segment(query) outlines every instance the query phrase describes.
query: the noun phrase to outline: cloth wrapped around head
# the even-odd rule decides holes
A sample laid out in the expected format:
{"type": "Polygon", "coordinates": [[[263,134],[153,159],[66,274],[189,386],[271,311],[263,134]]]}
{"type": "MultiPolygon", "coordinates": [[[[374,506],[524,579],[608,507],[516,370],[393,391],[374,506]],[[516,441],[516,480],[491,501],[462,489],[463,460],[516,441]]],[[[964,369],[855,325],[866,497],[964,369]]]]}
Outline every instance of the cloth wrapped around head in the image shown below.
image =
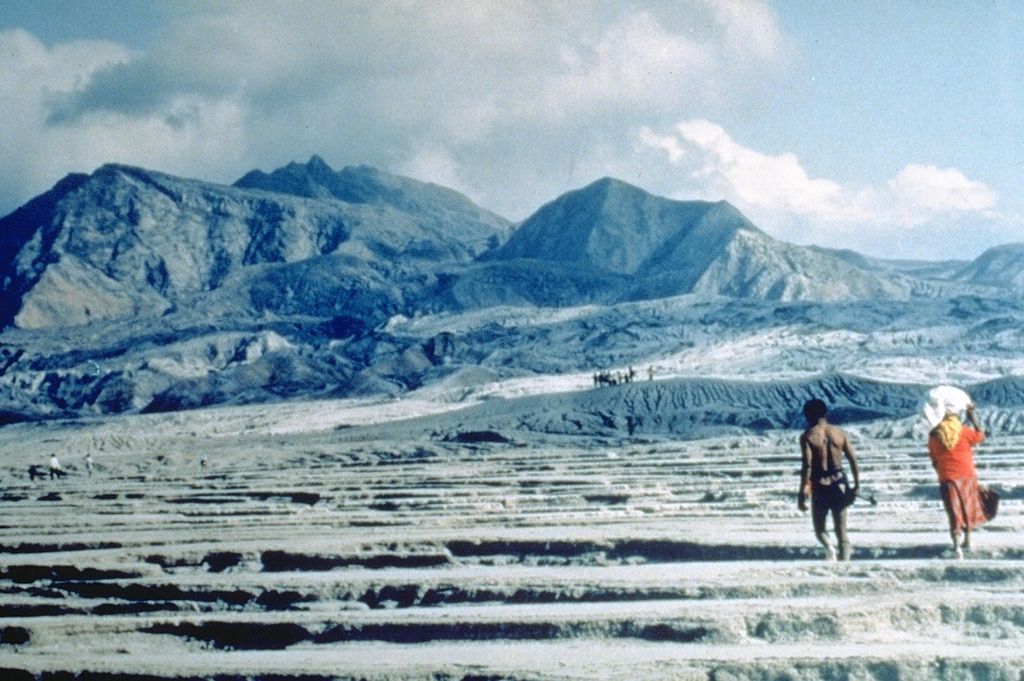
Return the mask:
{"type": "Polygon", "coordinates": [[[933,429],[948,415],[952,414],[957,416],[967,408],[972,402],[970,396],[961,389],[950,386],[938,386],[927,393],[922,409],[923,415],[933,429]]]}

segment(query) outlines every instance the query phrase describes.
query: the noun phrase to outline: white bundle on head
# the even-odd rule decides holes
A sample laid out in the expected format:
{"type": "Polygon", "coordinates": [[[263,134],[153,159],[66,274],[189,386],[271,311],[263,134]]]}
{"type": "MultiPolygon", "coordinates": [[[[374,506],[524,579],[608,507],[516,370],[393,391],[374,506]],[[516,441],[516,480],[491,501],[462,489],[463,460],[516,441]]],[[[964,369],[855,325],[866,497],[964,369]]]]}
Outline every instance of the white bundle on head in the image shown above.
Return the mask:
{"type": "Polygon", "coordinates": [[[970,396],[961,389],[950,386],[939,386],[930,390],[927,394],[921,411],[931,427],[935,427],[947,414],[954,413],[958,414],[966,409],[972,402],[970,396]]]}

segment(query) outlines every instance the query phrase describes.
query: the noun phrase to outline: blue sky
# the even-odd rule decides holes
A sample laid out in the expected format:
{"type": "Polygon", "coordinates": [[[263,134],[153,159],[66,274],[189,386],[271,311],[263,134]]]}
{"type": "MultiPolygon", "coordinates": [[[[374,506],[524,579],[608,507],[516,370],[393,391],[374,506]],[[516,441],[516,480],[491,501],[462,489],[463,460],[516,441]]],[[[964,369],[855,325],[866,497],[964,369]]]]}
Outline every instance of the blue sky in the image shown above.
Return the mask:
{"type": "Polygon", "coordinates": [[[969,258],[996,244],[1024,241],[1024,82],[1024,5],[1011,1],[849,2],[726,0],[584,2],[580,0],[321,1],[293,3],[254,0],[194,1],[6,0],[0,7],[0,214],[5,214],[71,172],[91,172],[108,161],[229,184],[252,168],[268,170],[318,154],[334,167],[363,163],[459,189],[485,207],[518,221],[560,194],[609,174],[672,199],[729,199],[766,232],[782,239],[896,258],[969,258]]]}

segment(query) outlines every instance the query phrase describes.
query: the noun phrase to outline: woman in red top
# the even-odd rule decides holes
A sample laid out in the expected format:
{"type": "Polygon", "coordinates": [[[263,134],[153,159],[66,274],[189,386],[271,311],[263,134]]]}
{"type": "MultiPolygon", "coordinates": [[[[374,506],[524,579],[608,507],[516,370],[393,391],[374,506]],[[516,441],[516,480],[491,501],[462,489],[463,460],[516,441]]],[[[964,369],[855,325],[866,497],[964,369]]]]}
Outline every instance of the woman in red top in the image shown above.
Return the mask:
{"type": "Polygon", "coordinates": [[[948,516],[955,553],[958,558],[963,558],[963,548],[972,548],[970,533],[974,527],[982,524],[992,516],[986,514],[982,500],[982,490],[977,480],[972,448],[983,441],[985,436],[978,422],[973,404],[966,406],[967,417],[973,427],[964,426],[956,413],[948,413],[930,433],[928,445],[932,462],[938,475],[941,497],[948,516]],[[961,546],[961,532],[965,540],[961,546]]]}

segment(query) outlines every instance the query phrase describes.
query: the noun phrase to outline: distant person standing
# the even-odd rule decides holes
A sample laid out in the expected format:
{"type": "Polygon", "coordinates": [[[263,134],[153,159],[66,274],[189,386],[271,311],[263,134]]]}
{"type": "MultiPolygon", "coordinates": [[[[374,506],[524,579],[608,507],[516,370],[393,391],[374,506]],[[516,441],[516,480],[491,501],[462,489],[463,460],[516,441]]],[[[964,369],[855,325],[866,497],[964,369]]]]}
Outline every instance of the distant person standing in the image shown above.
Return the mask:
{"type": "Polygon", "coordinates": [[[986,436],[977,419],[975,408],[968,395],[956,388],[942,386],[930,391],[925,407],[925,416],[933,427],[929,434],[928,447],[931,460],[938,476],[940,496],[947,514],[955,557],[964,558],[964,549],[972,550],[971,530],[995,516],[999,496],[978,484],[974,461],[973,446],[982,443],[986,436]],[[972,426],[965,426],[958,416],[961,411],[965,412],[972,426]]]}
{"type": "Polygon", "coordinates": [[[50,457],[49,468],[50,479],[67,476],[67,472],[63,468],[60,463],[58,458],[55,454],[50,457]]]}
{"type": "Polygon", "coordinates": [[[86,454],[85,463],[88,474],[91,478],[94,468],[94,460],[90,452],[86,454]]]}
{"type": "Polygon", "coordinates": [[[810,492],[812,520],[816,536],[825,548],[827,560],[836,560],[836,551],[830,541],[826,526],[827,517],[831,514],[841,560],[848,561],[852,555],[847,530],[847,508],[853,501],[860,490],[859,467],[847,434],[840,428],[827,422],[827,406],[822,400],[814,399],[806,402],[803,410],[808,426],[799,439],[802,458],[798,506],[801,511],[807,511],[807,493],[810,492]],[[851,489],[842,467],[842,458],[844,454],[849,461],[854,483],[851,489]]]}

